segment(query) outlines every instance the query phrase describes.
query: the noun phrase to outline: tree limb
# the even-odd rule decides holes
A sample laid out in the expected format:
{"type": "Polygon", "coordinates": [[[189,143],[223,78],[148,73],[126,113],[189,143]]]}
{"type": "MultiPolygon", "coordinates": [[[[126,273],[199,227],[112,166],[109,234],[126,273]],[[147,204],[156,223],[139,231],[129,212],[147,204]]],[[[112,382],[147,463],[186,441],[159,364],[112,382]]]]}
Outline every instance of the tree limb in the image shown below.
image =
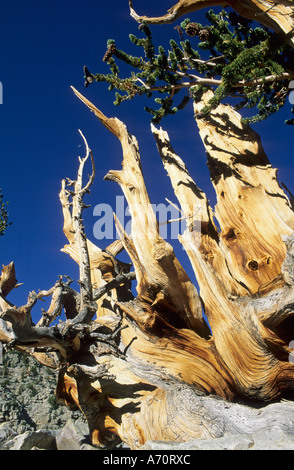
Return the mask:
{"type": "Polygon", "coordinates": [[[130,14],[137,22],[145,21],[151,24],[164,24],[171,23],[183,16],[202,9],[213,6],[231,7],[241,15],[247,18],[258,21],[268,27],[283,35],[290,45],[294,48],[294,41],[293,34],[294,24],[293,15],[294,7],[293,2],[286,0],[245,0],[236,2],[235,0],[179,0],[176,4],[171,7],[165,15],[158,17],[150,17],[143,15],[138,15],[133,7],[133,1],[129,0],[130,14]]]}
{"type": "Polygon", "coordinates": [[[84,231],[82,215],[84,207],[83,197],[89,189],[94,180],[95,172],[95,166],[93,156],[86,140],[81,131],[79,131],[84,141],[86,149],[86,155],[82,160],[80,157],[80,163],[78,171],[77,179],[74,185],[74,192],[72,196],[73,204],[73,228],[75,235],[75,241],[78,247],[80,254],[80,260],[79,264],[80,274],[81,296],[81,309],[87,309],[87,302],[92,300],[92,288],[90,274],[90,263],[86,236],[84,231]],[[92,173],[86,185],[83,188],[83,172],[85,164],[90,156],[91,157],[92,173]]]}
{"type": "Polygon", "coordinates": [[[5,266],[2,267],[2,271],[0,277],[0,292],[4,298],[5,297],[6,297],[12,289],[17,287],[21,284],[18,284],[15,275],[15,266],[13,262],[12,261],[9,265],[5,266]]]}

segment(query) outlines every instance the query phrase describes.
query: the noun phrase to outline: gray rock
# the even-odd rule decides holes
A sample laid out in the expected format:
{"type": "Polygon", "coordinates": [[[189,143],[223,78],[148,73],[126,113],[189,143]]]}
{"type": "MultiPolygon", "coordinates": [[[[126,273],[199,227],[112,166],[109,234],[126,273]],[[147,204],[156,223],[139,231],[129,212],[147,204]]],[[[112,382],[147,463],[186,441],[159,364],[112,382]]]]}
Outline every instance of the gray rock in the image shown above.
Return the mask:
{"type": "MultiPolygon", "coordinates": [[[[0,428],[9,426],[15,434],[20,435],[27,431],[46,430],[60,430],[70,418],[75,422],[86,422],[80,410],[74,411],[70,410],[66,407],[56,403],[54,392],[56,387],[58,372],[48,368],[38,363],[35,359],[15,351],[9,351],[4,357],[3,365],[0,365],[0,428]]],[[[11,437],[5,438],[3,433],[0,432],[0,449],[4,441],[11,437]]]]}
{"type": "Polygon", "coordinates": [[[271,429],[262,431],[263,432],[257,433],[254,437],[254,446],[251,448],[254,450],[294,450],[294,438],[293,431],[287,431],[278,427],[272,427],[271,429]]]}
{"type": "Polygon", "coordinates": [[[2,448],[5,443],[6,442],[16,436],[16,432],[12,429],[11,424],[11,423],[7,422],[9,423],[4,423],[0,424],[0,449],[2,449],[2,448]]]}
{"type": "Polygon", "coordinates": [[[56,442],[57,450],[98,450],[90,444],[88,426],[84,423],[75,423],[71,420],[69,420],[61,431],[57,433],[56,438],[56,442]]]}
{"type": "Polygon", "coordinates": [[[56,445],[55,434],[49,431],[26,431],[26,432],[13,438],[13,439],[9,441],[5,444],[4,449],[8,450],[30,450],[37,448],[41,450],[56,450],[56,445]]]}

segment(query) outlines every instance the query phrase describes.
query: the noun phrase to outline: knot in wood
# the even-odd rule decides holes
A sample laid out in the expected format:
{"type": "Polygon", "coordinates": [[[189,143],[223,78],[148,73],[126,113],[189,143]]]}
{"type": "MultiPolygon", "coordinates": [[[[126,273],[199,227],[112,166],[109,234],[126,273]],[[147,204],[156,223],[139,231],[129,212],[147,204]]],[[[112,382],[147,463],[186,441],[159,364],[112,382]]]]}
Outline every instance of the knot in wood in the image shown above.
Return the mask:
{"type": "Polygon", "coordinates": [[[230,228],[226,234],[224,236],[225,239],[228,240],[235,240],[237,238],[236,229],[234,228],[230,228]]]}
{"type": "Polygon", "coordinates": [[[257,261],[255,260],[251,260],[248,264],[248,268],[253,271],[257,271],[259,266],[257,261]]]}

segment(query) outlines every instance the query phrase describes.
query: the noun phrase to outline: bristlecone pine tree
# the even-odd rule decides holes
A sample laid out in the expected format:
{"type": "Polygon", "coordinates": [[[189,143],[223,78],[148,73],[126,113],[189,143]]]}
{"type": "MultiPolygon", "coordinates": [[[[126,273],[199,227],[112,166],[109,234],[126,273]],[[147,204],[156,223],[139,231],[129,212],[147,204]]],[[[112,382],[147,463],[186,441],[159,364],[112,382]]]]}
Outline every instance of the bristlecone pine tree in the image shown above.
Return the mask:
{"type": "MultiPolygon", "coordinates": [[[[294,336],[293,322],[294,288],[294,214],[291,201],[277,182],[277,171],[269,164],[258,135],[231,106],[218,100],[211,106],[214,90],[206,88],[194,101],[195,118],[206,150],[211,179],[217,198],[216,208],[212,210],[204,192],[198,188],[185,164],[173,149],[167,132],[150,124],[162,162],[170,180],[187,226],[180,239],[193,268],[199,288],[194,285],[176,257],[172,246],[161,237],[158,224],[145,186],[137,140],[117,118],[108,118],[77,90],[72,90],[121,143],[123,155],[122,169],[109,171],[105,178],[119,184],[126,198],[132,219],[132,233],[128,236],[116,219],[121,238],[104,250],[87,240],[83,224],[84,197],[89,191],[95,177],[94,158],[85,138],[86,156],[81,159],[76,181],[63,180],[60,196],[64,218],[64,231],[69,243],[62,249],[77,262],[80,270],[79,291],[73,290],[69,277],[61,276],[50,290],[30,293],[26,306],[16,307],[6,297],[17,284],[14,264],[3,267],[0,283],[0,339],[5,345],[31,355],[46,366],[59,369],[56,397],[59,403],[80,408],[86,417],[93,443],[110,449],[121,439],[132,449],[138,449],[148,440],[172,440],[180,442],[195,438],[217,437],[266,429],[274,419],[286,427],[294,424],[294,365],[289,359],[292,350],[289,345],[294,336]],[[31,311],[40,298],[48,296],[52,299],[48,311],[43,312],[38,324],[32,324],[31,311]],[[82,184],[84,168],[91,161],[92,172],[86,184],[82,184]],[[123,249],[128,253],[132,265],[119,261],[117,256],[123,249]],[[62,312],[67,320],[52,324],[62,312]],[[206,105],[210,112],[202,113],[206,105]]],[[[255,19],[257,14],[265,26],[275,29],[293,47],[293,1],[247,0],[238,4],[239,13],[255,19]]],[[[212,3],[204,0],[181,0],[162,18],[137,17],[130,1],[132,15],[142,24],[167,22],[212,3]]],[[[87,86],[96,77],[85,68],[87,86]]],[[[117,48],[109,47],[105,61],[117,53],[117,48]]],[[[285,69],[283,79],[291,80],[290,72],[285,69]]],[[[172,82],[167,93],[172,94],[172,82]]]]}

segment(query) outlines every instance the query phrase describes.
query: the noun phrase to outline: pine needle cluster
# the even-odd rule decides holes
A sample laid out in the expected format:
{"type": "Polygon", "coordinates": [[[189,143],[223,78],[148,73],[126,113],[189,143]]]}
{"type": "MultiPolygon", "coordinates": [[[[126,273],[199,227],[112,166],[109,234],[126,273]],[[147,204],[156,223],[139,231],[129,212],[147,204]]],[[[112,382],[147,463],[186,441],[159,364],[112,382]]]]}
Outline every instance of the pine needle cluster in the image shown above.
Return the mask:
{"type": "Polygon", "coordinates": [[[217,15],[211,10],[206,14],[209,25],[203,25],[186,19],[176,27],[175,39],[170,39],[168,51],[161,44],[156,48],[153,42],[150,26],[143,22],[139,27],[141,38],[130,33],[130,41],[143,50],[143,55],[133,56],[119,49],[114,40],[108,40],[107,49],[102,61],[109,65],[110,72],[92,74],[85,66],[85,87],[94,82],[107,82],[110,90],[115,90],[115,105],[120,105],[123,101],[144,95],[155,100],[156,107],[145,107],[146,111],[152,115],[152,122],[158,124],[165,116],[176,113],[187,105],[190,100],[200,101],[207,88],[214,90],[214,96],[207,105],[203,107],[201,114],[204,118],[225,99],[229,97],[236,99],[235,107],[239,109],[245,108],[254,110],[255,114],[243,121],[254,123],[265,119],[280,109],[286,103],[289,92],[289,83],[293,75],[294,68],[293,51],[276,33],[261,25],[254,25],[252,21],[244,18],[234,12],[224,10],[217,15]],[[129,66],[131,70],[127,77],[122,77],[119,66],[120,62],[129,66]]]}
{"type": "Polygon", "coordinates": [[[0,188],[0,236],[4,235],[6,229],[10,224],[8,221],[8,213],[6,207],[7,209],[7,203],[3,202],[3,195],[0,188]]]}

